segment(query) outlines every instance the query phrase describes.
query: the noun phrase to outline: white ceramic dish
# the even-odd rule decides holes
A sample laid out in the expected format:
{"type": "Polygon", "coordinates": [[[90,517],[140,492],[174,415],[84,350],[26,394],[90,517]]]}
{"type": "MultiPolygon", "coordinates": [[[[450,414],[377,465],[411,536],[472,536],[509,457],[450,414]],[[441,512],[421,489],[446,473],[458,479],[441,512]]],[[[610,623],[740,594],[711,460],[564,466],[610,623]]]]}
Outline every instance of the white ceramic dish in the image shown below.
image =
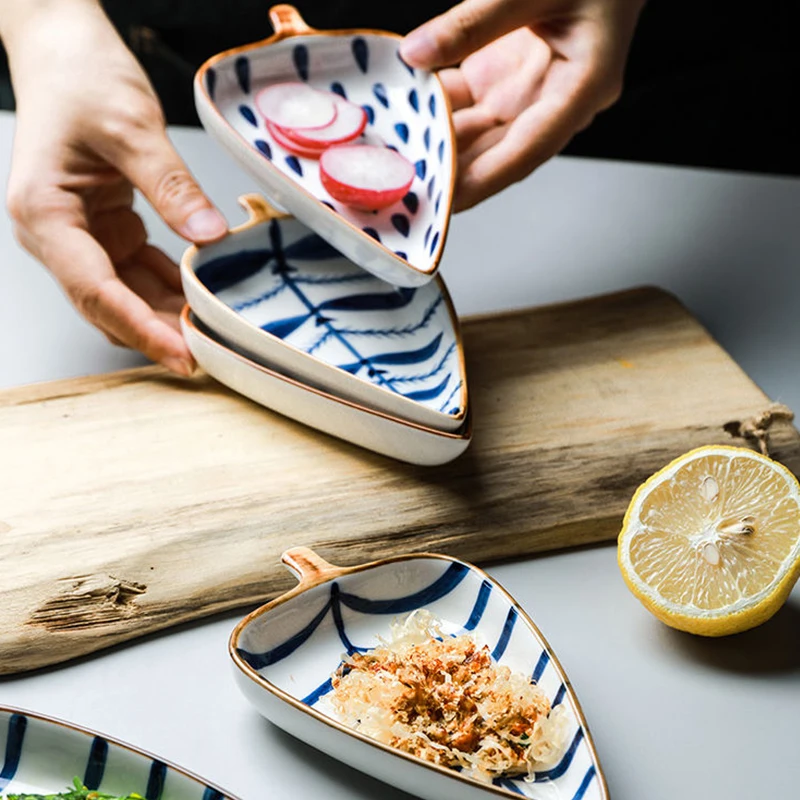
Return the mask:
{"type": "Polygon", "coordinates": [[[352,261],[396,286],[419,286],[430,280],[437,270],[447,234],[455,174],[455,152],[448,100],[437,75],[407,67],[398,57],[399,35],[370,30],[320,31],[309,28],[292,6],[280,5],[269,10],[275,34],[267,40],[224,52],[210,59],[198,71],[194,84],[196,108],[204,128],[258,181],[271,202],[292,213],[352,261]],[[258,90],[270,84],[302,80],[319,89],[338,92],[366,109],[369,121],[362,141],[390,145],[415,165],[416,176],[405,199],[378,213],[357,211],[332,199],[320,183],[318,161],[292,155],[272,138],[253,101],[258,90]]]}
{"type": "Polygon", "coordinates": [[[66,722],[19,709],[0,706],[0,797],[22,793],[46,794],[66,791],[76,776],[87,788],[120,795],[136,792],[147,800],[235,800],[234,796],[191,773],[128,744],[66,722]]]}
{"type": "Polygon", "coordinates": [[[423,427],[356,404],[316,388],[254,362],[241,352],[216,337],[196,320],[187,305],[181,317],[182,330],[188,346],[200,366],[215,379],[242,395],[283,415],[349,442],[405,462],[428,466],[444,464],[454,459],[466,450],[471,439],[471,425],[468,417],[461,430],[454,432],[444,432],[423,427]]]}
{"type": "Polygon", "coordinates": [[[253,357],[258,362],[354,402],[438,430],[454,431],[464,426],[468,405],[463,349],[457,316],[441,277],[421,287],[398,289],[352,264],[296,219],[279,215],[256,194],[240,198],[250,215],[249,222],[233,230],[224,240],[202,248],[188,248],[181,263],[182,282],[189,306],[206,326],[253,357]]]}
{"type": "Polygon", "coordinates": [[[480,569],[452,558],[427,554],[403,556],[345,569],[330,565],[306,548],[297,548],[284,553],[283,562],[300,578],[299,586],[250,614],[237,625],[228,645],[241,691],[265,717],[300,739],[374,777],[429,800],[485,800],[490,796],[523,796],[545,800],[608,800],[608,791],[583,714],[563,669],[531,619],[499,585],[480,569]],[[377,646],[379,636],[388,638],[391,620],[419,608],[426,608],[445,622],[444,633],[473,632],[491,646],[493,657],[499,662],[533,677],[555,705],[565,704],[569,722],[568,743],[557,764],[530,783],[520,778],[495,780],[492,784],[481,783],[456,771],[424,761],[369,738],[341,724],[325,711],[324,698],[330,688],[330,677],[341,662],[342,653],[377,646]]]}

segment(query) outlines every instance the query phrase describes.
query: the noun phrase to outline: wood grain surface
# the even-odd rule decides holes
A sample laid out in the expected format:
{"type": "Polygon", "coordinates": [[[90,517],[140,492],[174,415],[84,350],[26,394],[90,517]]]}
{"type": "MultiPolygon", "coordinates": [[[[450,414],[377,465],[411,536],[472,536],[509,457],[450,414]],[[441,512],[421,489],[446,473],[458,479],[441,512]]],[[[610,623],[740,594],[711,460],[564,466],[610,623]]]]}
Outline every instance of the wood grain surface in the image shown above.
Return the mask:
{"type": "MultiPolygon", "coordinates": [[[[671,459],[692,447],[713,443],[749,444],[728,432],[769,406],[769,400],[674,298],[656,289],[643,289],[572,303],[466,320],[463,329],[475,437],[465,455],[443,468],[414,467],[365,451],[297,424],[233,394],[207,377],[179,380],[154,367],[0,391],[0,675],[64,661],[165,627],[235,607],[253,606],[291,587],[293,579],[278,562],[281,552],[293,546],[309,545],[334,564],[348,565],[410,551],[440,552],[483,563],[615,538],[627,503],[640,482],[671,459]]],[[[784,421],[770,430],[771,453],[797,473],[800,468],[800,434],[784,421]]]]}

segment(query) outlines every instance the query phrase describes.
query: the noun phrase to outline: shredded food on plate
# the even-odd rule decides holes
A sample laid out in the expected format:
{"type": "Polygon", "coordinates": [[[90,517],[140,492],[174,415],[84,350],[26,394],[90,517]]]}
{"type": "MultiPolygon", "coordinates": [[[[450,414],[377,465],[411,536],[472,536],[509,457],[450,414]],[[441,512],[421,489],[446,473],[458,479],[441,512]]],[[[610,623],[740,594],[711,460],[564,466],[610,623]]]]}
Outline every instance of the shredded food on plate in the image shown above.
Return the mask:
{"type": "Polygon", "coordinates": [[[386,744],[439,765],[462,769],[467,775],[488,782],[497,777],[525,774],[530,781],[534,773],[554,766],[564,749],[567,721],[562,705],[552,709],[543,691],[523,675],[493,662],[488,646],[481,646],[472,634],[453,636],[442,634],[440,621],[422,608],[392,624],[391,640],[365,653],[346,656],[332,677],[333,688],[327,702],[339,720],[360,732],[386,744]]]}

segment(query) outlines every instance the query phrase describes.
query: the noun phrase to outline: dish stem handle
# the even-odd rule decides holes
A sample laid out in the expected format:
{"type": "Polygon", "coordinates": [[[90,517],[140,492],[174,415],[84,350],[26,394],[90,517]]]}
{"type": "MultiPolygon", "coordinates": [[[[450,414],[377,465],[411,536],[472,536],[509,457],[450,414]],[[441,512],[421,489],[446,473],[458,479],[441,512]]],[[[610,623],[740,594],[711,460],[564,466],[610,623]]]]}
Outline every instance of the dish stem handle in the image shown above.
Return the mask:
{"type": "Polygon", "coordinates": [[[281,560],[289,569],[297,575],[301,585],[305,588],[324,582],[345,572],[344,568],[335,566],[326,561],[308,547],[297,547],[286,551],[282,555],[281,560]]]}
{"type": "Polygon", "coordinates": [[[294,6],[286,4],[280,4],[270,8],[269,13],[270,20],[277,38],[306,34],[314,30],[307,24],[294,6]]]}

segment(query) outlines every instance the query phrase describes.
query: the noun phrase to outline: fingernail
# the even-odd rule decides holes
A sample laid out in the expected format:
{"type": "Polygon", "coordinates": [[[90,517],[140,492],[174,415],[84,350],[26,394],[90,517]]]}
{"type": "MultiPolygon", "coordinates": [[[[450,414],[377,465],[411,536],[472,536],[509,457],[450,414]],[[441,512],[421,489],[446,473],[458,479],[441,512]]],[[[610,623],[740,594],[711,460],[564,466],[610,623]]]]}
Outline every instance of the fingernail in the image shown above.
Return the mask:
{"type": "Polygon", "coordinates": [[[195,371],[195,367],[192,363],[185,359],[177,357],[165,357],[162,361],[163,366],[164,366],[171,371],[184,377],[191,377],[195,371]]]}
{"type": "Polygon", "coordinates": [[[400,45],[400,52],[401,58],[412,66],[431,66],[435,65],[438,53],[438,48],[435,39],[424,27],[416,30],[407,35],[400,45]]]}
{"type": "Polygon", "coordinates": [[[226,233],[227,225],[223,217],[215,209],[205,208],[194,212],[189,216],[184,224],[183,229],[187,238],[193,241],[208,241],[218,239],[226,233]]]}

